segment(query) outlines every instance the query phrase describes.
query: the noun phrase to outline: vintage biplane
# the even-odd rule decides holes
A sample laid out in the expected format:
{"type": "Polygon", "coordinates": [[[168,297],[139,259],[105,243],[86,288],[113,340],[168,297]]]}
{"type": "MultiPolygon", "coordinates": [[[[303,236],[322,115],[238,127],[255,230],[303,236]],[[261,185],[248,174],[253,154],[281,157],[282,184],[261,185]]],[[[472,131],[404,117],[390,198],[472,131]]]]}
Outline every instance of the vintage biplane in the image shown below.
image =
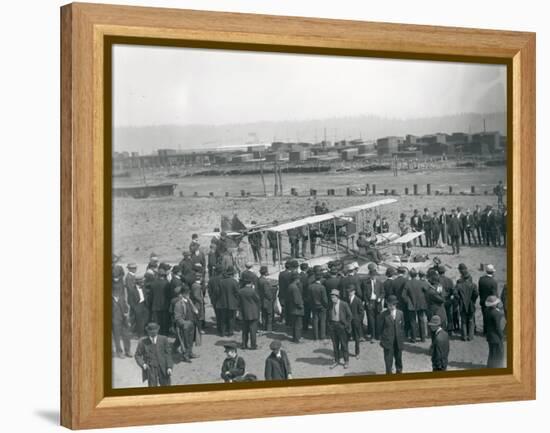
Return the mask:
{"type": "MultiPolygon", "coordinates": [[[[359,272],[366,273],[370,260],[359,253],[355,243],[359,231],[371,232],[370,222],[371,218],[369,212],[376,211],[377,208],[398,202],[393,198],[387,198],[324,213],[281,222],[276,224],[271,223],[259,224],[248,227],[234,214],[232,218],[221,216],[221,229],[231,238],[235,240],[237,245],[249,235],[258,232],[262,233],[264,260],[261,262],[270,264],[270,276],[276,276],[283,268],[284,261],[290,257],[290,248],[288,238],[289,231],[296,229],[301,229],[308,240],[311,240],[314,230],[317,235],[316,253],[312,255],[309,242],[305,251],[301,250],[300,260],[308,263],[311,267],[317,265],[325,266],[329,262],[340,259],[351,262],[356,262],[360,265],[359,272]],[[273,267],[266,232],[276,233],[278,237],[277,263],[273,267]]],[[[427,269],[432,263],[426,255],[416,254],[411,245],[416,238],[422,236],[425,232],[411,232],[401,236],[392,232],[373,235],[371,239],[382,254],[384,258],[379,264],[379,272],[383,273],[387,267],[396,267],[403,266],[409,269],[414,267],[418,270],[427,269]],[[407,245],[405,254],[402,251],[402,245],[407,245]]],[[[202,234],[211,237],[220,237],[219,231],[202,234]]],[[[249,258],[253,258],[250,250],[248,251],[249,258]]]]}

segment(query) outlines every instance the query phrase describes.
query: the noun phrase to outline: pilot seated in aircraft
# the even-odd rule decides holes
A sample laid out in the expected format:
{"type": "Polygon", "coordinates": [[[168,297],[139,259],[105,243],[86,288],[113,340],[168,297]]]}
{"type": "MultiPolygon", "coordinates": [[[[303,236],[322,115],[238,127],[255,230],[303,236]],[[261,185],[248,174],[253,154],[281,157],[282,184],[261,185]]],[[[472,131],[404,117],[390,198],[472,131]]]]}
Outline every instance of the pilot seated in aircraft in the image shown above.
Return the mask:
{"type": "Polygon", "coordinates": [[[365,256],[367,260],[371,261],[377,264],[381,263],[384,260],[382,255],[379,250],[376,246],[375,242],[370,242],[367,247],[365,256]]]}

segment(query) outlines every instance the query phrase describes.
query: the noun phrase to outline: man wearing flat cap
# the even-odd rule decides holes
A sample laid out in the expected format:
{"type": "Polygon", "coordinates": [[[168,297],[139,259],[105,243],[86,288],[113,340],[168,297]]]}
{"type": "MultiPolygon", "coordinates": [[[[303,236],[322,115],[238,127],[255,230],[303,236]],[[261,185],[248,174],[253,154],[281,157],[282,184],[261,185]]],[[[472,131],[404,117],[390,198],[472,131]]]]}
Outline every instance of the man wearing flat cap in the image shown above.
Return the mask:
{"type": "Polygon", "coordinates": [[[387,300],[388,309],[384,310],[381,315],[381,337],[380,344],[383,349],[386,374],[392,374],[394,361],[395,359],[395,365],[396,373],[401,373],[403,369],[402,358],[402,353],[405,337],[405,322],[403,312],[397,309],[398,300],[393,294],[387,300]]]}
{"type": "Polygon", "coordinates": [[[250,275],[245,275],[241,274],[241,287],[238,292],[240,308],[240,316],[242,320],[242,348],[256,350],[257,346],[256,338],[257,334],[261,303],[258,293],[255,289],[254,284],[250,275]],[[250,340],[250,347],[248,344],[250,340]]]}
{"type": "Polygon", "coordinates": [[[449,336],[442,326],[442,319],[437,315],[433,315],[428,323],[428,328],[430,329],[432,337],[432,343],[430,349],[433,371],[446,371],[447,369],[449,352],[449,336]]]}
{"type": "Polygon", "coordinates": [[[281,349],[282,344],[280,340],[273,340],[270,344],[271,353],[266,359],[264,372],[265,380],[283,380],[292,379],[292,372],[290,362],[285,351],[281,349]]]}
{"type": "Polygon", "coordinates": [[[489,352],[487,364],[487,368],[501,368],[505,366],[504,339],[504,330],[506,325],[506,321],[503,313],[500,308],[501,301],[497,296],[491,295],[485,300],[486,312],[486,337],[489,347],[489,352]]]}
{"type": "Polygon", "coordinates": [[[159,335],[160,326],[156,322],[151,322],[146,327],[147,337],[142,338],[138,344],[135,355],[135,360],[142,370],[142,381],[147,380],[149,387],[168,386],[171,384],[171,379],[173,364],[170,345],[166,336],[159,335]]]}
{"type": "Polygon", "coordinates": [[[245,371],[245,361],[242,357],[238,356],[237,349],[237,344],[233,342],[229,342],[224,345],[224,350],[226,357],[222,363],[221,372],[221,377],[226,383],[230,383],[237,380],[244,375],[245,371]]]}
{"type": "Polygon", "coordinates": [[[328,326],[333,346],[334,356],[334,362],[331,368],[333,368],[342,363],[342,357],[344,368],[348,369],[349,364],[348,336],[351,332],[351,325],[352,315],[349,305],[344,301],[340,299],[340,293],[338,289],[333,289],[330,294],[331,303],[328,313],[328,326]]]}
{"type": "Polygon", "coordinates": [[[483,333],[486,334],[486,316],[487,308],[484,304],[489,296],[498,296],[498,286],[496,281],[494,277],[495,271],[495,267],[491,264],[487,264],[485,267],[486,274],[480,277],[478,282],[479,294],[479,300],[481,308],[483,321],[483,333]]]}

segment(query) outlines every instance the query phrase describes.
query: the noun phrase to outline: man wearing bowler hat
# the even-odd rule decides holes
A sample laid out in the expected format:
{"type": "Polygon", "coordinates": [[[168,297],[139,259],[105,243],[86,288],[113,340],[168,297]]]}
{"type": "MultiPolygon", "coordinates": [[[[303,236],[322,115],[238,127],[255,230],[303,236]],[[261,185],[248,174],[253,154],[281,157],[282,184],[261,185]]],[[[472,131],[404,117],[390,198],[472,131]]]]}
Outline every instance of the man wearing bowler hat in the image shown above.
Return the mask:
{"type": "Polygon", "coordinates": [[[244,285],[238,290],[240,309],[240,316],[242,320],[242,348],[256,350],[257,348],[257,344],[256,339],[258,327],[258,323],[260,316],[260,298],[256,290],[251,275],[242,273],[241,276],[241,285],[244,285]],[[248,345],[250,339],[250,347],[248,345]]]}
{"type": "Polygon", "coordinates": [[[388,309],[384,310],[381,315],[381,339],[380,343],[384,352],[384,358],[386,370],[386,374],[392,374],[393,370],[393,364],[395,359],[395,365],[396,373],[401,373],[403,369],[402,358],[402,353],[405,337],[405,322],[403,312],[397,309],[398,301],[396,295],[391,295],[387,301],[388,309]]]}
{"type": "Polygon", "coordinates": [[[499,307],[501,302],[497,296],[491,295],[485,300],[486,312],[486,337],[489,347],[489,352],[487,364],[487,368],[500,368],[504,367],[504,360],[505,360],[503,339],[504,341],[504,331],[506,324],[504,314],[499,307]]]}
{"type": "Polygon", "coordinates": [[[328,326],[333,346],[334,356],[334,362],[331,368],[334,368],[341,363],[342,357],[344,361],[344,368],[348,369],[349,363],[348,340],[348,336],[351,332],[351,325],[352,315],[349,305],[344,301],[340,299],[340,291],[334,288],[330,293],[331,303],[328,314],[328,326]]]}
{"type": "Polygon", "coordinates": [[[467,267],[464,263],[460,263],[458,269],[460,273],[460,277],[457,281],[455,292],[458,298],[461,322],[462,334],[462,341],[472,341],[474,334],[474,321],[476,305],[475,304],[478,297],[478,291],[472,280],[467,267]]]}
{"type": "Polygon", "coordinates": [[[292,379],[292,374],[290,362],[285,351],[281,349],[282,344],[280,340],[273,340],[270,345],[271,354],[266,358],[264,375],[266,380],[283,380],[292,379]]]}
{"type": "Polygon", "coordinates": [[[230,383],[238,379],[244,375],[245,371],[245,361],[242,357],[238,356],[237,349],[237,344],[233,342],[229,342],[224,345],[224,350],[226,357],[222,363],[221,372],[221,377],[226,383],[230,383]]]}
{"type": "Polygon", "coordinates": [[[261,315],[261,321],[262,329],[266,331],[272,331],[274,310],[274,302],[276,294],[276,287],[275,289],[267,277],[269,272],[268,267],[264,265],[260,267],[260,277],[258,280],[258,285],[257,290],[260,297],[261,315]]]}
{"type": "Polygon", "coordinates": [[[433,371],[443,371],[447,370],[449,350],[449,335],[442,327],[442,319],[437,315],[433,315],[428,323],[428,328],[430,329],[432,336],[432,343],[430,349],[433,371]]]}
{"type": "Polygon", "coordinates": [[[166,386],[170,386],[173,365],[173,361],[171,355],[171,349],[167,337],[159,335],[160,326],[156,322],[151,322],[146,327],[147,336],[140,340],[135,355],[135,360],[142,370],[142,381],[148,380],[148,387],[166,386]]]}

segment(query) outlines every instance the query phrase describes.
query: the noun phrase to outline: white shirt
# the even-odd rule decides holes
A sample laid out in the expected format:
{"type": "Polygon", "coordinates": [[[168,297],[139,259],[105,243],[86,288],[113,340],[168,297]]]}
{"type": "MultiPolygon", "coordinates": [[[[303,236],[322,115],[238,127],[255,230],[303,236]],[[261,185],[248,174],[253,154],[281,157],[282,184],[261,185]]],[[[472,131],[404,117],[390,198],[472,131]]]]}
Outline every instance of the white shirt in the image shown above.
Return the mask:
{"type": "Polygon", "coordinates": [[[137,286],[136,285],[137,292],[138,290],[139,298],[139,303],[145,302],[143,301],[145,300],[144,298],[143,289],[141,287],[137,286]]]}
{"type": "Polygon", "coordinates": [[[156,344],[157,338],[157,336],[153,337],[149,337],[152,343],[155,344],[156,344]]]}
{"type": "Polygon", "coordinates": [[[397,309],[393,309],[395,310],[390,310],[391,316],[394,321],[396,320],[396,313],[397,309]]]}
{"type": "Polygon", "coordinates": [[[372,300],[376,300],[377,298],[375,291],[375,289],[374,280],[371,280],[371,286],[372,288],[371,295],[370,299],[372,300]]]}

